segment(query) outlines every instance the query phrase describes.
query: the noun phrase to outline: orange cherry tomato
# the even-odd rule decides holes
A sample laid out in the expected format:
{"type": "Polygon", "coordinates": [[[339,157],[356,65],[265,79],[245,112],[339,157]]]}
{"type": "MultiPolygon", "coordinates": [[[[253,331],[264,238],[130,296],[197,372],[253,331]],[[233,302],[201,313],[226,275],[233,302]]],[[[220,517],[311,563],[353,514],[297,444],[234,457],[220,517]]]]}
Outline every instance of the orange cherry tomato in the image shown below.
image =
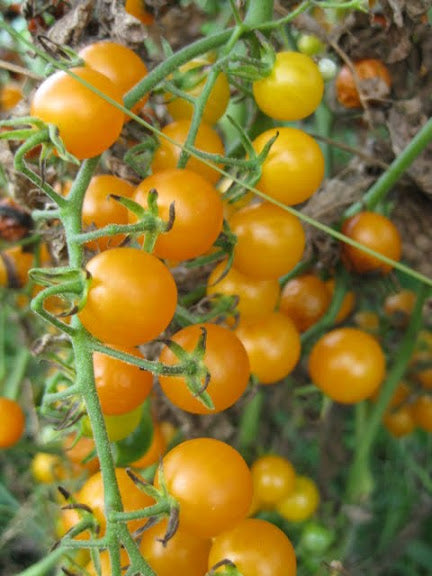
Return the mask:
{"type": "Polygon", "coordinates": [[[367,333],[355,328],[347,327],[335,329],[327,333],[316,342],[309,356],[309,373],[313,382],[326,394],[336,402],[351,404],[361,401],[372,396],[384,379],[385,373],[385,356],[377,340],[367,333]]]}
{"type": "Polygon", "coordinates": [[[156,338],[169,324],[174,314],[177,303],[177,291],[174,279],[166,266],[155,257],[141,250],[130,248],[113,248],[94,256],[88,263],[86,268],[91,276],[91,280],[86,303],[78,315],[83,325],[92,335],[108,344],[132,347],[156,338]]]}
{"type": "MultiPolygon", "coordinates": [[[[401,240],[400,235],[395,225],[387,218],[378,213],[365,211],[359,213],[345,221],[342,226],[342,232],[351,239],[395,261],[399,261],[401,257],[401,240]]],[[[347,266],[357,272],[362,273],[376,271],[386,274],[392,270],[392,266],[383,262],[378,258],[367,253],[353,246],[344,243],[342,246],[342,257],[347,266]]]]}
{"type": "Polygon", "coordinates": [[[296,277],[288,281],[285,285],[282,290],[280,302],[280,311],[290,317],[299,331],[304,332],[313,325],[324,315],[328,308],[331,300],[330,295],[324,282],[318,277],[312,274],[304,274],[296,277]]]}
{"type": "MultiPolygon", "coordinates": [[[[100,563],[101,571],[100,575],[93,563],[91,562],[85,567],[87,576],[112,576],[111,563],[109,552],[105,550],[100,553],[100,563]]],[[[129,557],[125,549],[121,547],[120,554],[120,560],[121,566],[128,566],[130,563],[129,557]]]]}
{"type": "Polygon", "coordinates": [[[312,59],[307,55],[292,51],[277,52],[273,69],[269,75],[253,83],[253,93],[256,104],[263,112],[272,118],[279,120],[290,121],[300,120],[312,114],[320,104],[324,90],[324,82],[318,67],[312,59]]]}
{"type": "Polygon", "coordinates": [[[80,470],[84,469],[91,473],[96,472],[99,468],[99,460],[95,454],[89,461],[88,458],[95,450],[94,439],[83,436],[81,436],[76,442],[75,435],[70,435],[64,440],[63,447],[66,458],[73,464],[79,466],[80,470]]]}
{"type": "Polygon", "coordinates": [[[425,395],[420,395],[413,405],[413,416],[415,424],[420,428],[428,432],[432,432],[432,397],[425,395]]]}
{"type": "MultiPolygon", "coordinates": [[[[296,576],[296,558],[294,548],[286,535],[272,523],[259,519],[247,519],[232,526],[214,539],[210,552],[208,563],[209,570],[222,560],[227,559],[234,563],[238,571],[244,576],[296,576]]],[[[221,567],[215,570],[216,575],[225,569],[221,567]]]]}
{"type": "Polygon", "coordinates": [[[311,517],[315,512],[319,506],[320,498],[319,492],[315,483],[311,478],[304,476],[297,476],[295,482],[294,490],[284,498],[278,502],[276,508],[280,515],[287,520],[293,522],[301,522],[311,517]]]}
{"type": "Polygon", "coordinates": [[[0,90],[0,112],[7,112],[12,109],[22,100],[23,96],[21,88],[17,85],[13,83],[9,83],[2,86],[0,90]]]}
{"type": "Polygon", "coordinates": [[[390,433],[393,436],[397,438],[405,436],[409,434],[414,430],[416,425],[412,407],[410,404],[405,404],[394,409],[387,411],[383,418],[383,423],[385,427],[390,433]]]}
{"type": "Polygon", "coordinates": [[[261,176],[255,186],[258,190],[282,203],[290,206],[304,202],[317,191],[324,177],[324,157],[318,144],[312,137],[297,128],[285,127],[279,127],[268,130],[257,137],[253,142],[253,148],[258,155],[271,138],[278,135],[262,165],[261,176]]]}
{"type": "MultiPolygon", "coordinates": [[[[80,51],[77,55],[83,59],[86,65],[109,78],[120,90],[123,96],[147,75],[147,67],[141,58],[127,46],[107,41],[101,41],[89,45],[80,51]]],[[[131,109],[135,112],[140,109],[147,101],[149,95],[146,95],[131,109]]],[[[127,115],[125,119],[129,119],[127,115]]]]}
{"type": "MultiPolygon", "coordinates": [[[[66,72],[59,71],[46,79],[39,87],[34,95],[31,105],[31,115],[58,127],[60,135],[67,151],[80,160],[97,156],[109,148],[119,137],[124,121],[124,113],[66,72]]],[[[119,104],[123,104],[121,89],[114,84],[111,80],[102,74],[90,68],[73,68],[69,70],[119,104]]]]}
{"type": "MultiPolygon", "coordinates": [[[[116,359],[107,355],[96,352],[93,355],[93,361],[95,381],[102,411],[106,415],[117,415],[127,413],[141,405],[150,393],[153,385],[153,375],[149,372],[142,370],[138,367],[116,359]]],[[[142,357],[135,348],[121,348],[122,351],[138,357],[142,357]]]]}
{"type": "Polygon", "coordinates": [[[232,267],[224,277],[220,279],[226,267],[226,262],[222,262],[214,268],[207,281],[207,295],[219,294],[238,297],[237,310],[241,318],[259,318],[273,312],[278,302],[280,294],[280,289],[278,279],[263,280],[259,280],[248,277],[232,267]]]}
{"type": "Polygon", "coordinates": [[[384,308],[385,313],[389,316],[396,317],[406,324],[414,308],[416,299],[416,295],[413,291],[407,290],[402,290],[394,294],[391,294],[385,299],[384,308]]]}
{"type": "MultiPolygon", "coordinates": [[[[170,205],[174,203],[175,215],[174,223],[171,229],[158,237],[154,250],[156,256],[173,260],[184,260],[194,258],[208,251],[222,230],[223,220],[223,205],[220,195],[214,187],[200,175],[186,169],[172,169],[159,172],[143,180],[136,190],[134,200],[143,206],[147,207],[148,193],[155,188],[158,194],[157,200],[160,217],[168,222],[170,205]]],[[[136,221],[136,217],[131,214],[130,221],[136,221]]]]}
{"type": "Polygon", "coordinates": [[[5,448],[9,448],[15,445],[19,441],[23,434],[25,429],[25,417],[22,409],[16,401],[5,397],[0,397],[0,449],[5,448]]]}
{"type": "MultiPolygon", "coordinates": [[[[190,120],[184,119],[168,124],[163,128],[159,146],[154,155],[151,166],[153,173],[168,169],[176,169],[182,150],[181,146],[185,143],[190,129],[190,120]],[[173,140],[176,144],[163,137],[166,136],[173,140]]],[[[223,143],[218,133],[210,126],[202,122],[199,127],[193,146],[199,150],[211,154],[215,154],[223,156],[225,152],[223,143]]],[[[187,164],[187,169],[192,171],[202,176],[212,184],[215,184],[220,178],[221,174],[216,170],[192,155],[187,164]]],[[[223,167],[219,163],[218,167],[223,167]]]]}
{"type": "MultiPolygon", "coordinates": [[[[92,178],[84,196],[82,211],[82,217],[83,227],[101,228],[110,224],[124,225],[128,224],[128,210],[121,204],[109,196],[111,195],[127,197],[132,197],[135,188],[125,180],[112,175],[99,175],[92,178]]],[[[94,251],[102,251],[120,245],[125,239],[125,235],[117,235],[103,237],[99,239],[87,242],[86,247],[94,251]]]]}
{"type": "MultiPolygon", "coordinates": [[[[343,323],[352,312],[354,308],[355,304],[355,295],[353,291],[347,291],[342,301],[341,305],[334,321],[335,324],[343,323]]],[[[335,287],[335,279],[328,279],[325,283],[327,289],[330,295],[330,299],[332,299],[335,287]]]]}
{"type": "Polygon", "coordinates": [[[269,454],[256,459],[251,468],[251,472],[254,486],[254,497],[257,502],[258,508],[265,508],[272,507],[294,490],[296,473],[293,466],[287,459],[277,455],[273,455],[269,454]]]}
{"type": "Polygon", "coordinates": [[[354,321],[357,326],[361,329],[367,332],[374,333],[378,333],[380,325],[380,321],[379,317],[375,312],[368,310],[359,310],[354,316],[354,321]]]}
{"type": "Polygon", "coordinates": [[[164,519],[144,532],[141,540],[140,549],[141,553],[153,569],[158,576],[172,576],[176,575],[198,576],[205,576],[207,569],[207,561],[211,545],[211,541],[198,536],[189,534],[180,527],[177,530],[174,536],[164,545],[162,541],[166,532],[168,522],[164,519]]]}
{"type": "MultiPolygon", "coordinates": [[[[218,76],[215,83],[212,88],[209,98],[204,108],[202,119],[209,124],[215,124],[224,113],[228,105],[230,98],[230,87],[226,76],[222,71],[218,76]]],[[[185,73],[195,70],[197,76],[197,83],[191,77],[191,87],[185,86],[183,88],[186,93],[193,98],[197,98],[201,93],[205,85],[206,77],[201,79],[201,75],[204,71],[206,67],[211,66],[210,62],[202,58],[198,58],[190,61],[180,67],[179,71],[184,77],[185,73]]],[[[174,120],[187,119],[191,119],[194,111],[194,107],[191,103],[184,99],[173,95],[167,92],[165,96],[167,110],[174,120]]]]}
{"type": "Polygon", "coordinates": [[[153,425],[153,434],[151,443],[148,449],[143,456],[131,464],[132,467],[139,468],[145,468],[154,464],[158,462],[165,452],[167,447],[167,443],[160,425],[156,421],[153,425]]]}
{"type": "MultiPolygon", "coordinates": [[[[187,326],[175,334],[171,339],[187,351],[191,352],[195,349],[204,327],[207,333],[204,363],[210,374],[210,381],[206,390],[212,399],[214,406],[214,411],[208,408],[190,392],[183,376],[160,376],[159,381],[165,395],[177,406],[189,412],[200,414],[206,414],[219,412],[231,406],[241,397],[247,386],[249,379],[250,371],[248,355],[242,343],[234,333],[221,326],[208,323],[204,324],[187,326]]],[[[159,360],[164,364],[173,366],[179,362],[179,358],[166,346],[162,351],[159,360]]]]}
{"type": "MultiPolygon", "coordinates": [[[[363,59],[354,63],[354,68],[359,81],[367,81],[374,84],[374,88],[379,86],[381,96],[387,96],[390,92],[392,83],[392,79],[389,71],[382,61],[375,59],[363,59]]],[[[335,81],[337,100],[346,108],[361,108],[362,104],[354,78],[352,71],[349,66],[345,64],[342,67],[335,81]]]]}
{"type": "Polygon", "coordinates": [[[251,205],[240,210],[230,218],[229,222],[232,232],[238,237],[234,253],[234,267],[242,273],[255,279],[265,280],[278,278],[289,272],[302,258],[305,245],[305,234],[301,222],[297,217],[269,203],[251,205]]]}
{"type": "Polygon", "coordinates": [[[2,265],[0,268],[0,285],[6,286],[7,285],[12,288],[19,288],[24,286],[28,280],[28,272],[34,265],[34,254],[23,250],[22,246],[14,246],[1,252],[0,260],[2,265]]]}
{"type": "Polygon", "coordinates": [[[144,8],[143,0],[126,0],[125,5],[125,11],[139,20],[146,26],[154,24],[154,17],[148,12],[144,8]]]}
{"type": "Polygon", "coordinates": [[[297,329],[291,319],[277,311],[256,320],[247,320],[241,321],[235,332],[246,349],[250,363],[251,371],[258,379],[261,384],[272,384],[286,377],[295,367],[300,357],[301,348],[300,337],[297,329]]]}
{"type": "MultiPolygon", "coordinates": [[[[240,454],[228,444],[211,438],[197,438],[180,443],[165,455],[162,462],[166,484],[171,495],[178,501],[180,509],[180,527],[191,534],[204,538],[209,538],[219,534],[247,516],[252,500],[253,488],[251,474],[246,463],[240,454]]],[[[160,482],[156,475],[156,485],[160,482]]]]}

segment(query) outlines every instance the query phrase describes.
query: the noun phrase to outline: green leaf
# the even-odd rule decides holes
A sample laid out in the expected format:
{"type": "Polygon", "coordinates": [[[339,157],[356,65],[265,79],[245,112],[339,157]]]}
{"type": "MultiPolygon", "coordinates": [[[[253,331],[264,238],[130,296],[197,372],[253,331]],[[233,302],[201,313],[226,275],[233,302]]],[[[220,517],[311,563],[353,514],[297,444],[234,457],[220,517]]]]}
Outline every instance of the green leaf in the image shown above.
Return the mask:
{"type": "Polygon", "coordinates": [[[140,422],[135,430],[128,436],[122,440],[113,443],[113,454],[116,466],[124,467],[139,459],[146,453],[150,446],[153,438],[153,421],[151,411],[150,401],[148,400],[143,404],[140,422]]]}

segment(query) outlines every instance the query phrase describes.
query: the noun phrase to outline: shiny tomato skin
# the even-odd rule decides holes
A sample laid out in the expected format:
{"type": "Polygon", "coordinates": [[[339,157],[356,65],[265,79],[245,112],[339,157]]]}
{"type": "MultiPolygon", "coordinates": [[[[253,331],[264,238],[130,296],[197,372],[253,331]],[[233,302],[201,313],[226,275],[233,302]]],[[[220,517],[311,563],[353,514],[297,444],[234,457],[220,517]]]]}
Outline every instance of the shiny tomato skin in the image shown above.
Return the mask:
{"type": "MultiPolygon", "coordinates": [[[[378,213],[367,211],[359,213],[345,221],[342,226],[342,233],[361,244],[395,261],[400,261],[402,249],[400,235],[395,225],[386,217],[378,213]]],[[[392,266],[383,262],[376,257],[368,254],[361,250],[344,242],[342,245],[342,258],[348,267],[359,273],[371,272],[376,271],[386,275],[392,270],[392,266]]]]}
{"type": "Polygon", "coordinates": [[[140,546],[140,552],[150,565],[158,576],[172,576],[176,575],[199,576],[205,576],[207,569],[207,562],[211,544],[210,539],[202,538],[188,533],[181,528],[178,529],[173,537],[167,542],[166,546],[161,542],[166,532],[168,522],[164,519],[144,532],[142,538],[140,546]]]}
{"type": "MultiPolygon", "coordinates": [[[[230,87],[226,75],[222,72],[220,72],[212,89],[208,100],[204,108],[202,119],[209,124],[213,125],[222,117],[228,105],[230,97],[230,87]]],[[[185,119],[191,119],[194,111],[194,106],[186,100],[180,97],[174,96],[170,93],[166,93],[166,106],[169,113],[174,120],[185,119]]],[[[202,58],[197,58],[188,62],[180,67],[180,72],[184,73],[194,69],[199,69],[206,66],[211,66],[211,62],[202,58]]],[[[189,96],[196,98],[200,95],[206,82],[206,78],[204,78],[189,90],[185,90],[189,96]]]]}
{"type": "MultiPolygon", "coordinates": [[[[343,322],[348,318],[353,311],[355,306],[355,295],[353,291],[349,290],[345,294],[340,307],[334,320],[334,324],[339,324],[343,322]]],[[[335,280],[332,278],[324,282],[329,294],[331,302],[335,288],[335,280]]]]}
{"type": "MultiPolygon", "coordinates": [[[[214,411],[208,408],[192,395],[187,386],[184,378],[180,376],[160,376],[159,381],[165,395],[177,406],[186,411],[199,414],[207,414],[216,413],[226,409],[232,405],[241,397],[247,386],[250,374],[250,369],[248,355],[243,345],[237,336],[228,329],[218,325],[206,323],[187,326],[175,334],[171,339],[187,351],[192,352],[195,348],[204,328],[207,334],[206,347],[204,358],[204,363],[210,373],[210,382],[206,390],[212,399],[214,406],[214,411]]],[[[176,365],[179,361],[176,355],[166,346],[160,354],[159,361],[167,365],[176,365]]]]}
{"type": "Polygon", "coordinates": [[[88,263],[86,268],[91,276],[91,281],[86,303],[78,315],[85,328],[95,337],[108,344],[131,347],[156,338],[169,324],[174,314],[177,303],[177,290],[174,279],[168,269],[155,257],[141,250],[130,248],[114,248],[94,256],[88,263]]]}
{"type": "Polygon", "coordinates": [[[125,5],[125,11],[139,20],[146,26],[152,25],[154,22],[154,17],[148,12],[144,9],[144,5],[143,0],[126,0],[125,5]]]}
{"type": "Polygon", "coordinates": [[[294,489],[284,498],[279,501],[276,508],[280,515],[287,520],[293,522],[301,522],[311,517],[315,512],[319,506],[320,498],[319,492],[315,483],[311,478],[304,476],[296,476],[294,489]]]}
{"type": "MultiPolygon", "coordinates": [[[[191,123],[189,119],[184,119],[168,124],[163,128],[159,139],[160,143],[154,154],[151,166],[153,174],[163,170],[176,168],[182,151],[181,145],[185,144],[190,128],[191,123]],[[163,137],[168,137],[178,144],[177,145],[163,137]]],[[[217,132],[208,124],[201,121],[193,146],[201,151],[211,154],[215,154],[223,156],[225,152],[222,140],[217,132]]],[[[221,175],[218,171],[193,156],[191,156],[187,164],[187,169],[192,171],[203,177],[212,184],[215,184],[219,179],[221,175]]]]}
{"type": "Polygon", "coordinates": [[[251,467],[251,471],[254,487],[254,499],[256,499],[259,508],[272,508],[276,503],[294,490],[296,473],[291,463],[287,459],[277,455],[269,454],[261,457],[254,461],[251,467]]]}
{"type": "MultiPolygon", "coordinates": [[[[141,58],[128,47],[114,42],[104,41],[92,43],[79,51],[78,56],[83,59],[86,65],[91,68],[106,76],[120,89],[123,96],[147,75],[147,67],[141,58]]],[[[144,105],[148,98],[147,94],[131,109],[136,112],[144,105]]]]}
{"type": "Polygon", "coordinates": [[[256,104],[265,114],[277,120],[292,121],[301,120],[314,112],[320,103],[324,92],[324,83],[319,68],[309,56],[294,51],[278,52],[271,74],[253,83],[253,93],[256,104]]]}
{"type": "MultiPolygon", "coordinates": [[[[210,551],[208,565],[209,569],[224,559],[231,560],[243,576],[296,576],[296,558],[294,549],[289,539],[279,528],[267,521],[259,519],[246,519],[230,528],[215,538],[210,551]]],[[[215,574],[223,571],[223,567],[216,569],[215,574]]]]}
{"type": "Polygon", "coordinates": [[[258,379],[261,384],[274,384],[291,373],[300,358],[301,346],[299,333],[291,319],[279,312],[274,312],[264,317],[254,320],[247,320],[241,321],[235,332],[245,347],[249,357],[251,371],[258,379]]]}
{"type": "Polygon", "coordinates": [[[278,135],[262,165],[261,177],[255,185],[258,190],[286,205],[292,206],[304,202],[317,191],[324,177],[324,157],[318,144],[313,138],[301,130],[290,127],[280,127],[270,129],[259,135],[253,142],[253,147],[256,153],[260,153],[271,138],[278,135]]]}
{"type": "Polygon", "coordinates": [[[416,425],[412,405],[408,404],[403,404],[403,405],[387,411],[383,417],[383,424],[392,436],[399,438],[408,435],[415,429],[416,425]]]}
{"type": "Polygon", "coordinates": [[[325,334],[314,345],[309,357],[309,373],[314,384],[332,399],[337,402],[351,404],[359,402],[372,396],[384,379],[386,362],[384,354],[377,340],[369,334],[356,328],[345,327],[335,329],[325,334]]]}
{"type": "Polygon", "coordinates": [[[15,445],[20,439],[24,433],[25,427],[25,418],[24,413],[20,405],[14,400],[4,397],[0,397],[0,449],[9,448],[15,445]]]}
{"type": "Polygon", "coordinates": [[[259,318],[273,312],[278,302],[280,294],[280,289],[278,279],[262,280],[253,279],[232,267],[224,277],[220,279],[226,267],[226,262],[222,262],[214,268],[207,281],[207,295],[211,295],[218,294],[238,297],[237,310],[241,318],[259,318]]]}
{"type": "MultiPolygon", "coordinates": [[[[209,250],[222,230],[223,220],[223,204],[219,193],[211,184],[200,175],[185,169],[173,169],[162,171],[145,178],[135,190],[134,201],[147,208],[148,193],[153,189],[157,189],[159,214],[163,220],[168,221],[169,217],[169,207],[173,202],[175,207],[175,218],[172,228],[158,237],[154,250],[156,256],[173,260],[187,260],[201,255],[209,250]]],[[[132,215],[129,220],[135,221],[136,217],[132,215]]]]}
{"type": "MultiPolygon", "coordinates": [[[[354,63],[354,68],[359,81],[368,80],[372,80],[380,83],[381,90],[381,96],[385,96],[389,94],[392,83],[392,79],[389,71],[382,61],[375,59],[363,59],[354,63]]],[[[362,107],[362,103],[357,88],[353,73],[348,65],[344,64],[340,70],[335,82],[336,94],[338,100],[342,106],[349,109],[362,107]]]]}
{"type": "MultiPolygon", "coordinates": [[[[65,72],[60,71],[47,78],[39,87],[33,97],[31,105],[31,115],[58,127],[60,136],[64,143],[66,150],[80,160],[97,156],[109,148],[118,138],[122,129],[124,121],[124,113],[65,72]]],[[[119,104],[123,104],[121,90],[106,77],[95,70],[88,68],[72,68],[70,71],[99,90],[119,104]]]]}
{"type": "MultiPolygon", "coordinates": [[[[96,387],[102,411],[106,415],[117,415],[126,413],[136,408],[143,403],[151,391],[153,383],[153,376],[150,372],[143,370],[136,366],[126,363],[104,354],[98,352],[94,352],[93,357],[93,364],[96,387]]],[[[120,348],[120,350],[127,353],[138,357],[142,357],[135,348],[120,348]]]]}
{"type": "MultiPolygon", "coordinates": [[[[134,187],[127,181],[112,175],[97,175],[92,178],[84,196],[82,211],[82,221],[84,230],[87,228],[92,229],[101,228],[110,224],[124,225],[128,224],[128,210],[121,204],[109,196],[113,195],[131,198],[134,192],[134,187]]],[[[118,246],[124,241],[125,236],[123,235],[101,237],[100,239],[90,241],[86,243],[86,247],[93,251],[101,251],[118,246]]]]}
{"type": "MultiPolygon", "coordinates": [[[[197,438],[180,443],[165,455],[162,462],[165,479],[170,494],[178,501],[180,508],[180,527],[193,535],[205,538],[213,537],[227,529],[247,516],[252,500],[253,489],[251,473],[246,463],[240,454],[228,444],[211,438],[197,438]]],[[[156,476],[156,485],[160,482],[156,476]]]]}
{"type": "Polygon", "coordinates": [[[230,218],[229,222],[232,232],[238,237],[234,252],[234,267],[242,273],[255,279],[266,280],[275,279],[287,273],[298,264],[303,255],[305,244],[305,234],[301,222],[297,217],[270,203],[263,203],[250,205],[238,211],[230,218]]]}
{"type": "Polygon", "coordinates": [[[330,304],[331,298],[325,284],[319,277],[312,274],[304,274],[293,278],[286,283],[282,290],[280,302],[280,311],[288,316],[294,323],[300,332],[304,332],[318,321],[326,312],[330,304]]]}

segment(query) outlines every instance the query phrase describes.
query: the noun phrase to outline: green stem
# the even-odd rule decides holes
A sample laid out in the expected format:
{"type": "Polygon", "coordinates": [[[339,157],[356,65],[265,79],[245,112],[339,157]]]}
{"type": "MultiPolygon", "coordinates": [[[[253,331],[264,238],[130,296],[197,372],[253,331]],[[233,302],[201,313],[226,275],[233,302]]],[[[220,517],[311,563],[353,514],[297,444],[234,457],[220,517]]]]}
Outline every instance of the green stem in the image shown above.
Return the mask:
{"type": "Polygon", "coordinates": [[[248,9],[244,20],[244,24],[252,28],[258,27],[259,25],[269,21],[273,21],[274,0],[250,0],[248,9]]]}
{"type": "Polygon", "coordinates": [[[323,101],[315,112],[315,124],[317,133],[325,139],[320,143],[320,147],[322,150],[324,158],[325,170],[325,176],[328,177],[332,174],[332,148],[327,139],[331,134],[331,130],[333,122],[333,114],[323,101]]]}
{"type": "Polygon", "coordinates": [[[20,348],[15,356],[13,360],[13,366],[9,376],[6,381],[4,389],[4,395],[9,398],[16,400],[19,396],[21,387],[27,368],[31,356],[29,351],[25,348],[20,348]]]}
{"type": "Polygon", "coordinates": [[[353,204],[344,214],[345,218],[352,216],[365,208],[373,210],[379,202],[383,200],[387,194],[404,173],[432,140],[432,118],[430,118],[424,126],[419,131],[406,147],[395,159],[389,167],[365,194],[360,202],[353,204]]]}
{"type": "Polygon", "coordinates": [[[415,306],[411,316],[410,322],[400,345],[394,356],[396,359],[384,383],[378,400],[371,409],[369,417],[357,445],[353,463],[349,475],[347,490],[347,495],[350,501],[357,502],[369,496],[373,487],[371,482],[370,463],[369,463],[371,451],[381,424],[382,419],[392,397],[406,370],[415,348],[418,333],[422,326],[423,320],[422,311],[425,300],[430,294],[430,289],[424,285],[420,285],[415,306]]]}
{"type": "Polygon", "coordinates": [[[58,565],[58,563],[64,554],[65,550],[61,545],[51,552],[44,558],[38,562],[27,569],[19,573],[18,576],[45,576],[50,573],[51,569],[58,565]]]}
{"type": "Polygon", "coordinates": [[[244,408],[239,424],[237,442],[238,449],[242,454],[246,454],[250,451],[251,447],[255,445],[258,434],[264,403],[264,392],[260,387],[254,396],[244,408]]]}

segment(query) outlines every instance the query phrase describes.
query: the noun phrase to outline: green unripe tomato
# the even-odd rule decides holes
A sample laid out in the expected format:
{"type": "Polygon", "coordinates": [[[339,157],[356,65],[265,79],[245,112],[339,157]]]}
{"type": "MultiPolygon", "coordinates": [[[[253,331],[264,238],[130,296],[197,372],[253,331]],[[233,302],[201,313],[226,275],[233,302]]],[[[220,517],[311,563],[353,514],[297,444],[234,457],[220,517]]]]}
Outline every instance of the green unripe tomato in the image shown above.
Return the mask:
{"type": "Polygon", "coordinates": [[[301,34],[298,39],[297,43],[298,51],[306,55],[311,56],[315,55],[321,52],[325,49],[325,45],[316,35],[310,34],[301,34]]]}
{"type": "Polygon", "coordinates": [[[334,539],[334,534],[329,528],[317,522],[309,522],[304,526],[300,541],[301,548],[307,553],[319,556],[328,550],[334,539]]]}

